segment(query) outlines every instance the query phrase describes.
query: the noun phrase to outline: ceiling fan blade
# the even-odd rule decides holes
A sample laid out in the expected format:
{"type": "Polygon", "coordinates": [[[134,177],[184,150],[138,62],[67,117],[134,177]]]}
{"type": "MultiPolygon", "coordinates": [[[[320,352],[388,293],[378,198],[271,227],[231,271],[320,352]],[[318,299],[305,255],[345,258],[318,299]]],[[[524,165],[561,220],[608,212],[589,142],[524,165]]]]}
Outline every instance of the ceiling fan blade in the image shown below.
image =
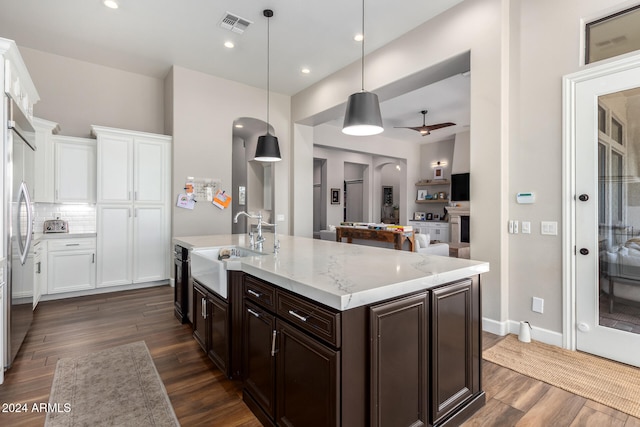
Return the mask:
{"type": "Polygon", "coordinates": [[[445,122],[447,123],[443,123],[431,125],[426,126],[426,128],[430,131],[446,127],[453,126],[456,124],[451,122],[445,122]]]}
{"type": "Polygon", "coordinates": [[[427,127],[421,126],[417,127],[395,127],[393,128],[398,128],[409,129],[414,130],[419,132],[423,131],[427,131],[428,130],[427,127]]]}

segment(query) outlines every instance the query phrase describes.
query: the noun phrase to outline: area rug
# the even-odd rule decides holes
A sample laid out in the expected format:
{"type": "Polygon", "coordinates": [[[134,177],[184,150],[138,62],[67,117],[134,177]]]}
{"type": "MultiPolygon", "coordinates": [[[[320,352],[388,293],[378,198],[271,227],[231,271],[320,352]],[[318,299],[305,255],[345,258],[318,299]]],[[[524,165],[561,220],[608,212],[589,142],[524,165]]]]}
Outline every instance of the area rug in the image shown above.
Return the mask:
{"type": "Polygon", "coordinates": [[[106,426],[180,426],[165,389],[145,343],[140,341],[73,358],[60,359],[57,364],[51,391],[45,427],[106,426]]]}
{"type": "Polygon", "coordinates": [[[640,369],[581,352],[568,350],[539,342],[521,343],[515,335],[509,335],[482,354],[484,359],[536,379],[636,417],[640,417],[640,369]]]}

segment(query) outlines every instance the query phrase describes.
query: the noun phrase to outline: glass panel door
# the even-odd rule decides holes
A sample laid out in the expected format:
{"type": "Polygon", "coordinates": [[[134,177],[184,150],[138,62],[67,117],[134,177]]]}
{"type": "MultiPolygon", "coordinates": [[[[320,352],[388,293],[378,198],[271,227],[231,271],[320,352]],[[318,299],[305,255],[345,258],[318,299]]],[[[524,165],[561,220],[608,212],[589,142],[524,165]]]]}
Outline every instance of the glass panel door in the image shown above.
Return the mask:
{"type": "Polygon", "coordinates": [[[570,248],[573,253],[575,277],[575,343],[576,349],[640,367],[640,240],[640,55],[631,61],[607,64],[587,70],[575,80],[575,93],[570,106],[575,112],[575,122],[570,124],[575,142],[575,174],[573,180],[575,188],[575,215],[573,229],[576,246],[570,248]]]}

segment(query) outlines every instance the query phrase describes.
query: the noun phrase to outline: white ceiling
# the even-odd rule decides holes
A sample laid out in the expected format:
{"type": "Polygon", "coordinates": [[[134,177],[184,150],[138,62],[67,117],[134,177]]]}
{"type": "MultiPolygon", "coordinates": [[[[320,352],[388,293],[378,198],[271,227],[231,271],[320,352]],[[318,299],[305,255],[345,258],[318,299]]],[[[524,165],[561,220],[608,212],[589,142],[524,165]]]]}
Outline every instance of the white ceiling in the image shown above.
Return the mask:
{"type": "MultiPolygon", "coordinates": [[[[353,35],[361,31],[362,5],[361,1],[331,0],[315,1],[279,0],[119,0],[120,8],[112,11],[102,5],[102,0],[0,0],[0,37],[12,39],[21,46],[158,78],[164,77],[172,65],[176,65],[266,89],[266,18],[261,14],[266,7],[275,10],[270,22],[270,87],[272,91],[292,95],[361,58],[361,44],[353,40],[353,35]],[[253,22],[242,35],[220,28],[220,22],[227,11],[253,22]],[[235,49],[225,48],[222,43],[232,39],[235,49]],[[311,68],[311,74],[301,74],[301,67],[311,68]]],[[[455,76],[449,79],[381,103],[386,136],[422,142],[447,138],[469,125],[469,77],[455,76]],[[427,124],[451,121],[458,125],[439,130],[424,138],[414,131],[391,127],[422,125],[422,109],[428,109],[427,124]]],[[[365,17],[366,53],[379,48],[463,0],[405,0],[399,1],[367,0],[365,17]]]]}

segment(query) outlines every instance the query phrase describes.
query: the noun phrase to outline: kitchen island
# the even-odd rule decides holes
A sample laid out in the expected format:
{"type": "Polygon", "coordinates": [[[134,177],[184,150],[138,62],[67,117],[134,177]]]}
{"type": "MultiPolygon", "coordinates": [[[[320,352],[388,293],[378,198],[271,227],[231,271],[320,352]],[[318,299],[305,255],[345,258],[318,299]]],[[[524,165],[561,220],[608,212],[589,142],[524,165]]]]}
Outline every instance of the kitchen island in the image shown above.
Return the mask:
{"type": "MultiPolygon", "coordinates": [[[[404,425],[457,425],[485,403],[481,383],[480,274],[489,271],[489,263],[281,235],[279,254],[272,254],[272,242],[265,242],[263,253],[225,261],[229,277],[228,300],[223,300],[194,280],[194,336],[199,335],[201,343],[214,362],[221,357],[228,376],[243,378],[245,402],[265,425],[399,426],[404,425]],[[203,329],[200,318],[209,322],[203,329]]],[[[248,247],[248,237],[244,235],[177,237],[175,243],[196,251],[203,248],[248,247]]]]}

